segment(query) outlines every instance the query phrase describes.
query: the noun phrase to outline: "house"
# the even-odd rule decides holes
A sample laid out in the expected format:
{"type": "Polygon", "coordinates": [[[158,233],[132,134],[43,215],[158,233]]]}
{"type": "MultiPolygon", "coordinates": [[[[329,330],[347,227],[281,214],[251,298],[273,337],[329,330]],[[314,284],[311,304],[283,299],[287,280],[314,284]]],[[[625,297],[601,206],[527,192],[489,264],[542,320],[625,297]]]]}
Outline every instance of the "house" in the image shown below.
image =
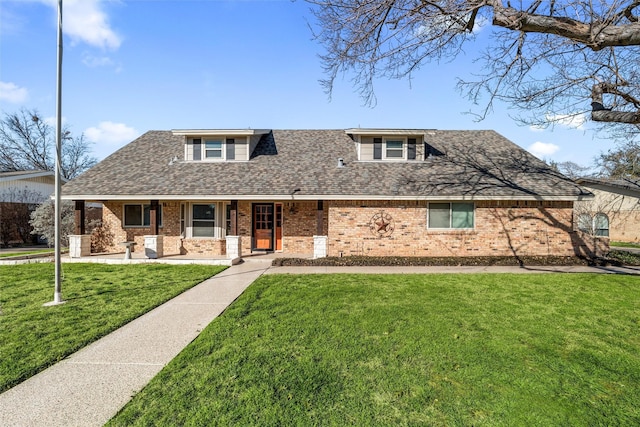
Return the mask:
{"type": "Polygon", "coordinates": [[[55,173],[50,171],[34,170],[30,171],[22,171],[0,172],[0,244],[5,245],[30,241],[36,236],[31,236],[30,214],[37,206],[48,198],[55,190],[55,173]]]}
{"type": "Polygon", "coordinates": [[[339,130],[193,129],[147,132],[63,187],[63,199],[74,200],[78,209],[76,235],[84,236],[81,208],[87,202],[96,201],[104,203],[103,220],[113,237],[109,252],[123,252],[122,242],[134,242],[152,257],[173,255],[234,256],[265,251],[322,256],[453,256],[586,255],[591,249],[573,225],[573,203],[594,196],[494,131],[447,131],[423,129],[353,129],[339,130]]]}
{"type": "Polygon", "coordinates": [[[583,178],[576,181],[578,184],[592,192],[595,197],[591,200],[576,202],[575,206],[578,228],[586,232],[599,237],[607,237],[614,241],[636,243],[640,243],[640,179],[607,179],[583,178]]]}

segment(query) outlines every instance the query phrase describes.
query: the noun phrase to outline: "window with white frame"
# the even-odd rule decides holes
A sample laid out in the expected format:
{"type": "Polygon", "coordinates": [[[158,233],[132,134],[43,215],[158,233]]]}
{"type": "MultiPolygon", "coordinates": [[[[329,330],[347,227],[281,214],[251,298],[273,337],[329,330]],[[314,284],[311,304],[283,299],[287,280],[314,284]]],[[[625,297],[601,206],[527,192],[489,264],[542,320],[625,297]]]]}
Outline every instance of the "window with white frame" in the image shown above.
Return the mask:
{"type": "Polygon", "coordinates": [[[210,204],[192,204],[191,209],[192,214],[191,229],[191,233],[192,237],[215,237],[216,215],[216,206],[215,202],[210,204]]]}
{"type": "Polygon", "coordinates": [[[188,140],[186,155],[187,160],[202,161],[231,160],[236,160],[235,152],[236,146],[234,138],[214,137],[205,137],[201,138],[193,138],[188,140]]]}
{"type": "Polygon", "coordinates": [[[373,160],[416,160],[417,156],[417,138],[387,137],[389,138],[379,137],[374,137],[372,147],[372,156],[373,160]]]}
{"type": "Polygon", "coordinates": [[[595,235],[601,237],[609,237],[609,219],[607,215],[603,213],[597,213],[594,218],[594,227],[595,235]]]}
{"type": "Polygon", "coordinates": [[[219,159],[217,160],[223,159],[223,139],[204,139],[204,158],[207,159],[219,159]]]}
{"type": "Polygon", "coordinates": [[[450,203],[429,203],[428,210],[428,228],[439,229],[470,229],[474,228],[474,204],[467,202],[452,202],[450,203]]]}
{"type": "MultiPolygon", "coordinates": [[[[123,223],[124,227],[150,227],[151,204],[124,204],[124,210],[123,223]]],[[[161,205],[157,205],[158,219],[158,226],[162,226],[162,209],[161,205]]]]}
{"type": "Polygon", "coordinates": [[[609,237],[609,219],[607,215],[603,213],[598,213],[592,217],[589,213],[583,213],[578,215],[577,222],[577,227],[579,230],[594,236],[601,237],[609,237]]]}
{"type": "Polygon", "coordinates": [[[386,159],[404,159],[404,140],[385,140],[385,151],[384,151],[386,159]]]}

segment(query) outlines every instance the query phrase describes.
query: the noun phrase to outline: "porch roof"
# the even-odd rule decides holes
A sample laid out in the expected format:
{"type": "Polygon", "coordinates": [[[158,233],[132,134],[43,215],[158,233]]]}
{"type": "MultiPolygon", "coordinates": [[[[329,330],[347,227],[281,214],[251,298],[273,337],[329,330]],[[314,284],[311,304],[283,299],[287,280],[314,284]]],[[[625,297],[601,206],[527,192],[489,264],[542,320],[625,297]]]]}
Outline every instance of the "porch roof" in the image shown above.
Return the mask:
{"type": "Polygon", "coordinates": [[[137,200],[141,199],[226,200],[235,199],[288,200],[340,199],[453,200],[574,200],[591,197],[591,193],[549,168],[546,164],[494,131],[439,131],[430,129],[418,131],[437,153],[422,161],[358,161],[355,143],[344,130],[274,130],[263,135],[248,161],[208,162],[184,161],[184,138],[169,131],[150,131],[105,159],[88,171],[63,186],[63,198],[86,200],[137,200]],[[338,158],[343,159],[343,166],[339,167],[338,158]]]}

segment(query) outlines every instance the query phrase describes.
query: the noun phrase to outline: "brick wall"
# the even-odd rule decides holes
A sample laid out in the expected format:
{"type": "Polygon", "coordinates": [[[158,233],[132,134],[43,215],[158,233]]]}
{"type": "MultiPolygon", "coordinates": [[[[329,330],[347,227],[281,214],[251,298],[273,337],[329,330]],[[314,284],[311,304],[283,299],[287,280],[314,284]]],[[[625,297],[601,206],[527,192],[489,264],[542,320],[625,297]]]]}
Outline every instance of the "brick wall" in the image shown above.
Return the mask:
{"type": "MultiPolygon", "coordinates": [[[[317,234],[317,201],[304,201],[286,202],[282,202],[283,216],[282,230],[283,236],[283,252],[293,254],[313,254],[313,235],[317,234]]],[[[252,207],[253,203],[250,201],[238,201],[238,232],[242,237],[242,250],[243,254],[247,254],[251,252],[252,242],[251,238],[252,234],[252,207]]],[[[323,233],[327,234],[328,215],[325,202],[324,227],[323,233]]]]}
{"type": "MultiPolygon", "coordinates": [[[[183,239],[180,235],[180,202],[169,201],[161,202],[162,208],[162,225],[159,229],[159,233],[164,236],[163,241],[164,245],[163,250],[163,256],[192,254],[197,255],[224,255],[226,250],[225,241],[220,239],[183,239]]],[[[112,244],[106,247],[106,251],[112,253],[124,252],[124,247],[118,243],[126,241],[136,241],[135,251],[144,251],[144,235],[152,234],[150,227],[122,227],[123,219],[123,207],[126,202],[105,202],[103,208],[103,224],[106,224],[113,236],[112,244]]],[[[145,201],[140,203],[149,203],[145,201]]]]}
{"type": "Polygon", "coordinates": [[[502,256],[525,255],[549,255],[570,256],[589,251],[589,243],[582,240],[572,229],[572,202],[475,202],[475,228],[471,230],[427,230],[427,202],[357,201],[332,201],[329,207],[328,220],[330,230],[328,256],[353,255],[380,256],[392,255],[405,256],[502,256]],[[393,232],[383,237],[371,231],[371,219],[380,212],[392,218],[393,232]]]}
{"type": "MultiPolygon", "coordinates": [[[[475,228],[471,230],[427,230],[427,201],[324,201],[324,234],[328,236],[328,256],[366,255],[371,256],[484,256],[551,255],[567,256],[593,254],[593,241],[573,230],[572,202],[475,202],[475,228]],[[393,220],[393,232],[383,237],[371,231],[371,219],[382,212],[393,220]]],[[[291,254],[313,254],[313,235],[317,234],[317,201],[285,202],[283,204],[283,252],[291,254]]],[[[164,235],[164,254],[224,255],[226,248],[224,239],[183,239],[179,236],[180,202],[161,202],[163,209],[163,226],[159,232],[164,235]]],[[[114,237],[110,252],[122,252],[123,248],[118,242],[133,240],[138,243],[137,250],[143,250],[143,236],[150,233],[149,227],[121,228],[123,202],[108,202],[104,204],[103,220],[111,226],[114,237]]],[[[252,201],[238,201],[238,233],[242,238],[242,254],[251,254],[252,238],[252,201]]]]}

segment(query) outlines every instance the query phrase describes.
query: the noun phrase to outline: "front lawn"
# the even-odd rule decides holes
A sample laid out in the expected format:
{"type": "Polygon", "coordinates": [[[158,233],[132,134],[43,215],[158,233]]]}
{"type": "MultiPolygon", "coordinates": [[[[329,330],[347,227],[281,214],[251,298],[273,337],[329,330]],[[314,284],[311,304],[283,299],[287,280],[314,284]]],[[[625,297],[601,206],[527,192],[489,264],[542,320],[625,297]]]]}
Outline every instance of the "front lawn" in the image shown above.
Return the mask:
{"type": "Polygon", "coordinates": [[[271,275],[261,277],[117,415],[109,425],[262,425],[318,425],[353,426],[393,425],[465,426],[640,425],[640,276],[586,274],[476,275],[271,275]]]}
{"type": "Polygon", "coordinates": [[[63,264],[62,294],[66,304],[53,307],[43,307],[44,303],[52,301],[54,290],[54,263],[0,266],[0,392],[20,382],[186,290],[221,271],[224,267],[190,265],[186,266],[150,265],[63,264]]]}
{"type": "Polygon", "coordinates": [[[30,255],[35,255],[51,253],[49,254],[54,255],[54,249],[50,248],[44,248],[42,249],[28,250],[17,252],[2,252],[0,249],[0,258],[16,257],[20,257],[30,255]]]}

